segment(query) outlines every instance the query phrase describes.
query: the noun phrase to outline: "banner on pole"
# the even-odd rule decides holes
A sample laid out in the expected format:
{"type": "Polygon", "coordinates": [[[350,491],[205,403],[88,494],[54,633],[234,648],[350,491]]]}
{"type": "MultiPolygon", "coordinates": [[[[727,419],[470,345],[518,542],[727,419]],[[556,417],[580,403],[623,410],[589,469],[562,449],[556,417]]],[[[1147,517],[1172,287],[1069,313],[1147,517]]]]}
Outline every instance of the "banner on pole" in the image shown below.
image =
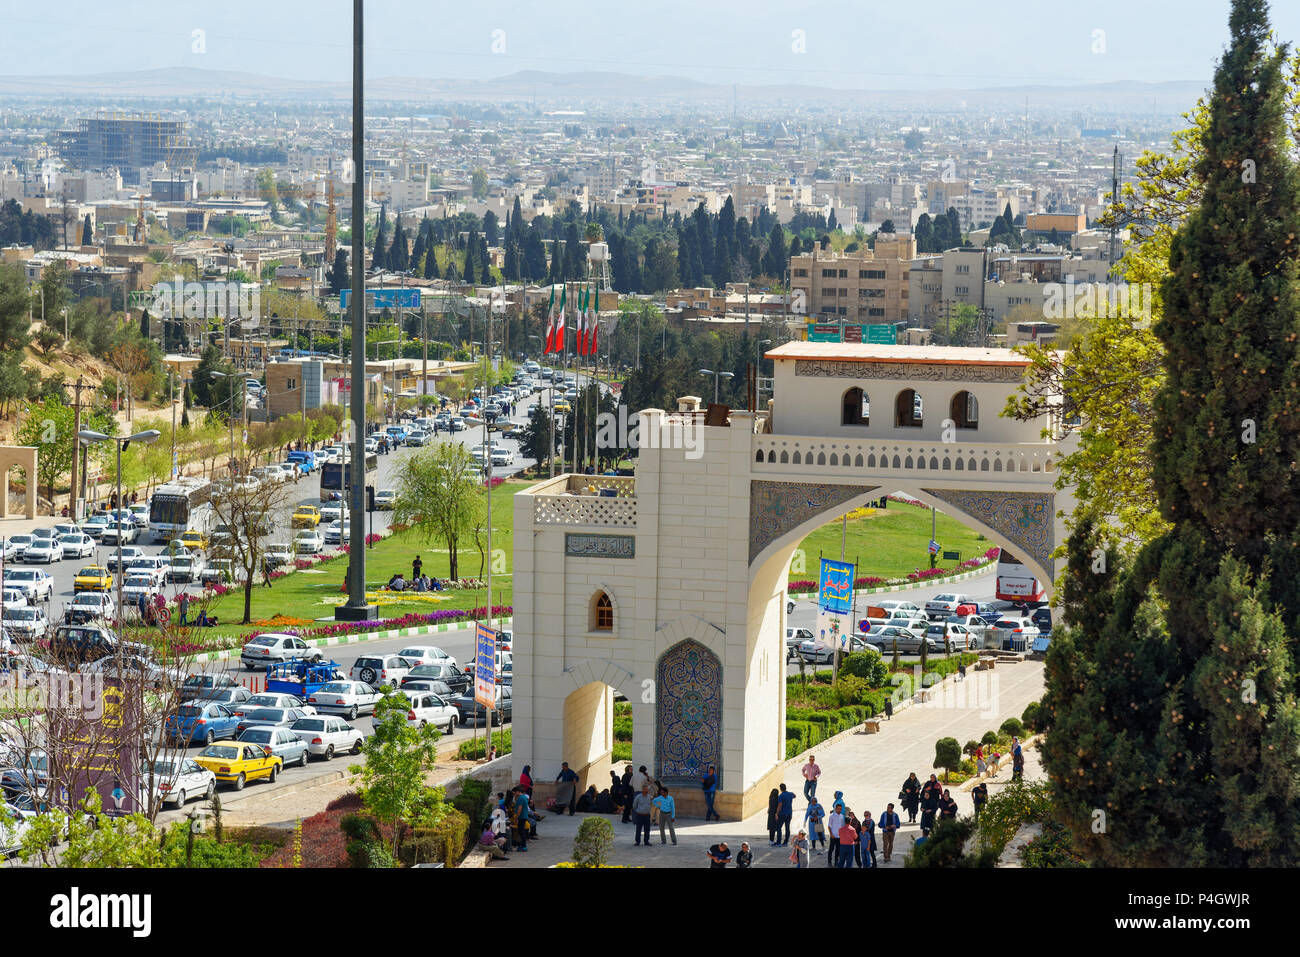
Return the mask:
{"type": "Polygon", "coordinates": [[[496,635],[494,629],[483,623],[476,623],[475,701],[489,710],[495,706],[495,647],[496,635]]]}
{"type": "Polygon", "coordinates": [[[822,559],[819,586],[819,607],[838,614],[849,614],[852,600],[855,566],[851,563],[826,559],[822,559]]]}

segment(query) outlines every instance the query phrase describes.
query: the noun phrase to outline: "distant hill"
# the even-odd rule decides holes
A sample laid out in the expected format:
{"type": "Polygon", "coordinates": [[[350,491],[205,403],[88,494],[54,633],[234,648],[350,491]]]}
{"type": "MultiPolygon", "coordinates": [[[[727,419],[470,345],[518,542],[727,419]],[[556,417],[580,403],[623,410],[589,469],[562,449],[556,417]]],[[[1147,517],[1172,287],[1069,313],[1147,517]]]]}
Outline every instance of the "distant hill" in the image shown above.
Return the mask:
{"type": "MultiPolygon", "coordinates": [[[[1140,113],[1168,113],[1189,109],[1208,84],[1194,81],[1122,82],[1082,85],[1034,85],[936,90],[869,90],[792,84],[738,85],[708,83],[677,76],[585,71],[562,73],[528,70],[486,80],[374,77],[367,79],[367,98],[373,102],[423,100],[492,101],[522,99],[571,104],[592,103],[603,100],[653,102],[660,106],[675,100],[701,103],[737,101],[743,105],[835,104],[844,106],[949,109],[1023,109],[1027,96],[1033,109],[1078,109],[1140,113]]],[[[89,101],[159,98],[231,98],[235,99],[349,101],[351,83],[297,80],[237,71],[213,71],[187,67],[78,75],[0,76],[0,98],[84,98],[89,101]]]]}

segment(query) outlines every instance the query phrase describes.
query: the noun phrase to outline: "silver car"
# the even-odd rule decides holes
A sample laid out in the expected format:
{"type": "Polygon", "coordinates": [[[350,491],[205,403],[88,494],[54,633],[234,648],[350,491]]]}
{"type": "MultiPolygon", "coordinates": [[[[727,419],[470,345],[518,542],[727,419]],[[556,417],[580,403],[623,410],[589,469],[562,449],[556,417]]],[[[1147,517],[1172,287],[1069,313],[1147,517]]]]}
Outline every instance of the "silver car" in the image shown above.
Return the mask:
{"type": "Polygon", "coordinates": [[[355,719],[360,713],[368,712],[373,713],[376,705],[382,694],[370,685],[360,681],[335,681],[323,686],[307,698],[307,704],[314,706],[321,713],[346,715],[349,720],[355,719]]]}
{"type": "Polygon", "coordinates": [[[143,803],[151,803],[156,807],[163,804],[174,804],[180,808],[189,799],[197,796],[209,801],[215,792],[216,786],[215,774],[186,757],[156,759],[153,763],[142,768],[140,777],[141,799],[143,803]],[[149,802],[148,795],[152,787],[153,801],[149,802]]]}
{"type": "Polygon", "coordinates": [[[281,758],[284,766],[295,763],[305,768],[307,764],[310,746],[289,727],[273,726],[255,726],[247,728],[237,736],[238,741],[259,744],[270,748],[273,754],[281,758]]]}
{"type": "Polygon", "coordinates": [[[355,728],[349,725],[341,718],[325,715],[300,718],[288,729],[303,741],[312,755],[320,756],[330,761],[336,753],[344,752],[359,753],[364,741],[363,735],[355,728]]]}
{"type": "Polygon", "coordinates": [[[269,665],[296,660],[306,660],[321,661],[321,653],[301,639],[293,635],[276,633],[267,633],[255,637],[243,645],[240,658],[243,665],[250,669],[264,668],[269,665]]]}
{"type": "Polygon", "coordinates": [[[349,672],[349,678],[375,686],[386,684],[397,689],[401,684],[401,680],[415,667],[411,662],[397,654],[358,657],[349,672]]]}

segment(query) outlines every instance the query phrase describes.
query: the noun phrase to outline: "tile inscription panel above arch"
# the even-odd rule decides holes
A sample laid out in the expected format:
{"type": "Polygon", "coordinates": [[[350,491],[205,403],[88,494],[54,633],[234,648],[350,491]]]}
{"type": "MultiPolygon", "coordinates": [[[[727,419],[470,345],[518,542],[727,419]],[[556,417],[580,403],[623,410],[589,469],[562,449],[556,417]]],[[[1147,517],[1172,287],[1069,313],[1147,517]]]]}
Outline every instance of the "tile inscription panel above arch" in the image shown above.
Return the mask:
{"type": "Polygon", "coordinates": [[[749,558],[750,564],[770,544],[789,531],[808,520],[853,498],[878,490],[877,486],[782,482],[753,480],[751,484],[750,510],[749,558]]]}

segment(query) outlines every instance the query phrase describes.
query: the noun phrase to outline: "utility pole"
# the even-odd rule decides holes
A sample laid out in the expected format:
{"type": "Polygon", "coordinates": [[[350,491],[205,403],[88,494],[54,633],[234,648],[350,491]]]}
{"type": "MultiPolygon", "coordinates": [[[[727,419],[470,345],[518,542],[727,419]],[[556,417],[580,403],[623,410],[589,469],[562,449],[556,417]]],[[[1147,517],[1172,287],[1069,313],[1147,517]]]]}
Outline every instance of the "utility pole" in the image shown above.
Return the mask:
{"type": "Polygon", "coordinates": [[[422,414],[427,411],[428,364],[427,314],[427,305],[422,299],[421,325],[422,359],[422,378],[420,390],[420,405],[422,414]]]}
{"type": "Polygon", "coordinates": [[[82,389],[89,387],[84,384],[83,377],[79,376],[75,385],[73,442],[74,446],[71,465],[69,516],[74,521],[81,519],[77,507],[78,457],[76,453],[79,440],[78,435],[81,430],[81,419],[80,398],[82,389]]]}

